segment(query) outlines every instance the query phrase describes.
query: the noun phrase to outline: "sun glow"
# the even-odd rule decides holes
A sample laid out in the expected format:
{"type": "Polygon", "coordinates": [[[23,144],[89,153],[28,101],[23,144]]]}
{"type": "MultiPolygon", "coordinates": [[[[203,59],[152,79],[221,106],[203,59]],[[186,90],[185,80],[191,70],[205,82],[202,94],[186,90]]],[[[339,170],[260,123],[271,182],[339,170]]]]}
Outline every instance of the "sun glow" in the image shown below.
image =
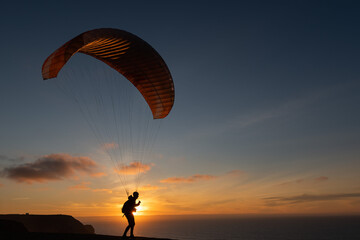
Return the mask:
{"type": "Polygon", "coordinates": [[[147,208],[141,205],[136,207],[136,212],[132,213],[135,215],[145,215],[144,212],[145,212],[147,208]]]}

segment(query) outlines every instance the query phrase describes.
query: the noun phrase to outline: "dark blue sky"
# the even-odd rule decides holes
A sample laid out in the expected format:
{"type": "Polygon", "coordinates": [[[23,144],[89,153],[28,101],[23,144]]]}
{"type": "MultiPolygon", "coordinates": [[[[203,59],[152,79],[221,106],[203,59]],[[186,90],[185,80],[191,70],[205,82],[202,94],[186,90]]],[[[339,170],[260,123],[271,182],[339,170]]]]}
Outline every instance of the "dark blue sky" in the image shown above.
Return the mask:
{"type": "MultiPolygon", "coordinates": [[[[336,98],[330,97],[317,109],[309,109],[314,116],[319,115],[316,126],[310,124],[297,124],[297,128],[317,128],[344,128],[349,124],[355,127],[359,116],[357,112],[357,97],[359,70],[358,66],[359,60],[360,24],[359,5],[354,1],[252,1],[244,2],[196,1],[198,2],[137,1],[126,3],[115,1],[100,4],[90,1],[64,1],[44,2],[38,1],[34,3],[27,2],[9,3],[2,6],[1,25],[3,36],[1,40],[2,90],[1,107],[4,113],[3,121],[12,126],[16,123],[26,129],[28,125],[36,126],[41,122],[38,118],[49,118],[44,110],[51,107],[51,97],[44,89],[40,74],[42,62],[57,47],[83,31],[103,27],[111,27],[123,29],[138,35],[150,43],[161,54],[168,64],[176,84],[176,104],[171,116],[177,128],[187,127],[190,123],[196,128],[208,123],[224,122],[243,114],[261,111],[319,92],[328,91],[333,88],[347,88],[336,98]]],[[[7,126],[4,131],[9,132],[12,127],[7,126]]]]}

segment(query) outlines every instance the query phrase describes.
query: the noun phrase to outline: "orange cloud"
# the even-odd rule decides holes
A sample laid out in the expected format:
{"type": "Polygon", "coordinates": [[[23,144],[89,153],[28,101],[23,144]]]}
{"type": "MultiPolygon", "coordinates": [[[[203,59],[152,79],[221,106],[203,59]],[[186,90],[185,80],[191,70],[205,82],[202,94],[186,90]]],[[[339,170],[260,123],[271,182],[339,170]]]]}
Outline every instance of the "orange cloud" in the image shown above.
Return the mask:
{"type": "Polygon", "coordinates": [[[84,182],[80,183],[80,184],[69,187],[70,190],[86,190],[91,189],[87,186],[91,183],[89,182],[84,182]]]}
{"type": "Polygon", "coordinates": [[[111,194],[113,191],[110,189],[92,189],[93,192],[105,192],[111,194]]]}
{"type": "Polygon", "coordinates": [[[347,199],[356,198],[356,199],[360,198],[360,193],[356,192],[354,193],[350,193],[328,194],[322,194],[318,195],[306,194],[294,196],[284,197],[271,197],[263,198],[266,202],[267,207],[268,206],[277,206],[282,205],[297,204],[306,202],[323,201],[329,201],[347,199]]]}
{"type": "Polygon", "coordinates": [[[61,180],[66,178],[75,177],[80,173],[90,175],[98,175],[97,171],[97,165],[91,158],[83,156],[77,157],[72,156],[68,154],[50,154],[42,157],[31,163],[26,163],[18,165],[13,167],[9,167],[2,170],[1,175],[7,178],[20,182],[32,183],[35,182],[45,182],[50,181],[61,180]]]}
{"type": "Polygon", "coordinates": [[[121,174],[128,175],[135,175],[139,173],[144,173],[150,170],[152,165],[154,164],[143,164],[139,162],[132,162],[128,165],[124,165],[120,167],[121,168],[115,171],[121,174]]]}
{"type": "Polygon", "coordinates": [[[161,187],[153,185],[148,184],[146,185],[145,185],[141,187],[140,186],[140,191],[151,191],[161,189],[163,189],[163,187],[161,187]]]}
{"type": "Polygon", "coordinates": [[[89,175],[92,175],[90,176],[97,177],[101,177],[107,175],[103,172],[96,172],[89,175]]]}
{"type": "Polygon", "coordinates": [[[93,189],[89,187],[90,183],[91,182],[82,182],[82,183],[72,186],[71,186],[67,189],[72,190],[91,190],[93,192],[103,192],[110,193],[111,195],[112,191],[111,189],[93,189]]]}
{"type": "Polygon", "coordinates": [[[198,181],[207,180],[211,180],[217,178],[216,176],[210,175],[203,175],[198,174],[188,177],[172,177],[165,179],[164,179],[159,182],[166,183],[190,183],[198,181]]]}

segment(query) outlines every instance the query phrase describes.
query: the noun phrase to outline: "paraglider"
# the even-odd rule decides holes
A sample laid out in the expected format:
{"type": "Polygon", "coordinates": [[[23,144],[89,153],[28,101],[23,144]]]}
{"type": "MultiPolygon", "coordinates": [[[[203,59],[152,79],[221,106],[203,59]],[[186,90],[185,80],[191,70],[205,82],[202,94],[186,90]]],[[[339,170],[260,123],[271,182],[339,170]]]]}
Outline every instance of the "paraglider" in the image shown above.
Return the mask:
{"type": "Polygon", "coordinates": [[[129,195],[128,181],[125,175],[137,175],[137,184],[134,190],[137,190],[141,173],[146,172],[151,166],[142,162],[146,155],[147,156],[157,134],[157,122],[168,115],[174,105],[174,86],[171,74],[165,62],[156,50],[143,40],[131,33],[121,30],[109,28],[101,28],[82,33],[64,44],[52,53],[44,62],[42,68],[42,76],[44,80],[58,78],[54,81],[63,90],[74,99],[79,106],[97,139],[114,164],[125,191],[129,195]],[[102,65],[110,67],[112,72],[116,73],[115,77],[107,77],[108,73],[99,72],[91,75],[86,69],[85,73],[75,74],[77,67],[72,71],[63,70],[64,66],[78,54],[82,53],[90,56],[100,61],[102,65]],[[135,87],[140,96],[146,103],[147,107],[142,114],[127,92],[123,92],[124,79],[118,79],[122,76],[135,87]],[[148,110],[152,111],[149,118],[148,110]],[[155,127],[150,126],[155,121],[155,127]]]}

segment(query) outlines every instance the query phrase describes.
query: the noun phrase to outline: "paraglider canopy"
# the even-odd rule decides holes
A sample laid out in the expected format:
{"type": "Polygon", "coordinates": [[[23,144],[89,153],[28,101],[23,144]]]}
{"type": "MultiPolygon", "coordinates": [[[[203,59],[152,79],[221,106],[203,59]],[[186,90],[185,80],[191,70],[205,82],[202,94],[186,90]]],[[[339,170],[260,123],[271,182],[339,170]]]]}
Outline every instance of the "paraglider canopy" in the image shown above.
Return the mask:
{"type": "Polygon", "coordinates": [[[83,53],[91,56],[105,63],[126,77],[140,92],[151,109],[154,119],[158,119],[165,118],[171,110],[174,103],[174,84],[169,70],[161,56],[147,43],[138,37],[128,32],[121,30],[109,28],[102,28],[85,32],[72,39],[59,48],[47,58],[42,67],[42,76],[44,80],[57,77],[58,73],[70,58],[77,52],[83,53]]]}

